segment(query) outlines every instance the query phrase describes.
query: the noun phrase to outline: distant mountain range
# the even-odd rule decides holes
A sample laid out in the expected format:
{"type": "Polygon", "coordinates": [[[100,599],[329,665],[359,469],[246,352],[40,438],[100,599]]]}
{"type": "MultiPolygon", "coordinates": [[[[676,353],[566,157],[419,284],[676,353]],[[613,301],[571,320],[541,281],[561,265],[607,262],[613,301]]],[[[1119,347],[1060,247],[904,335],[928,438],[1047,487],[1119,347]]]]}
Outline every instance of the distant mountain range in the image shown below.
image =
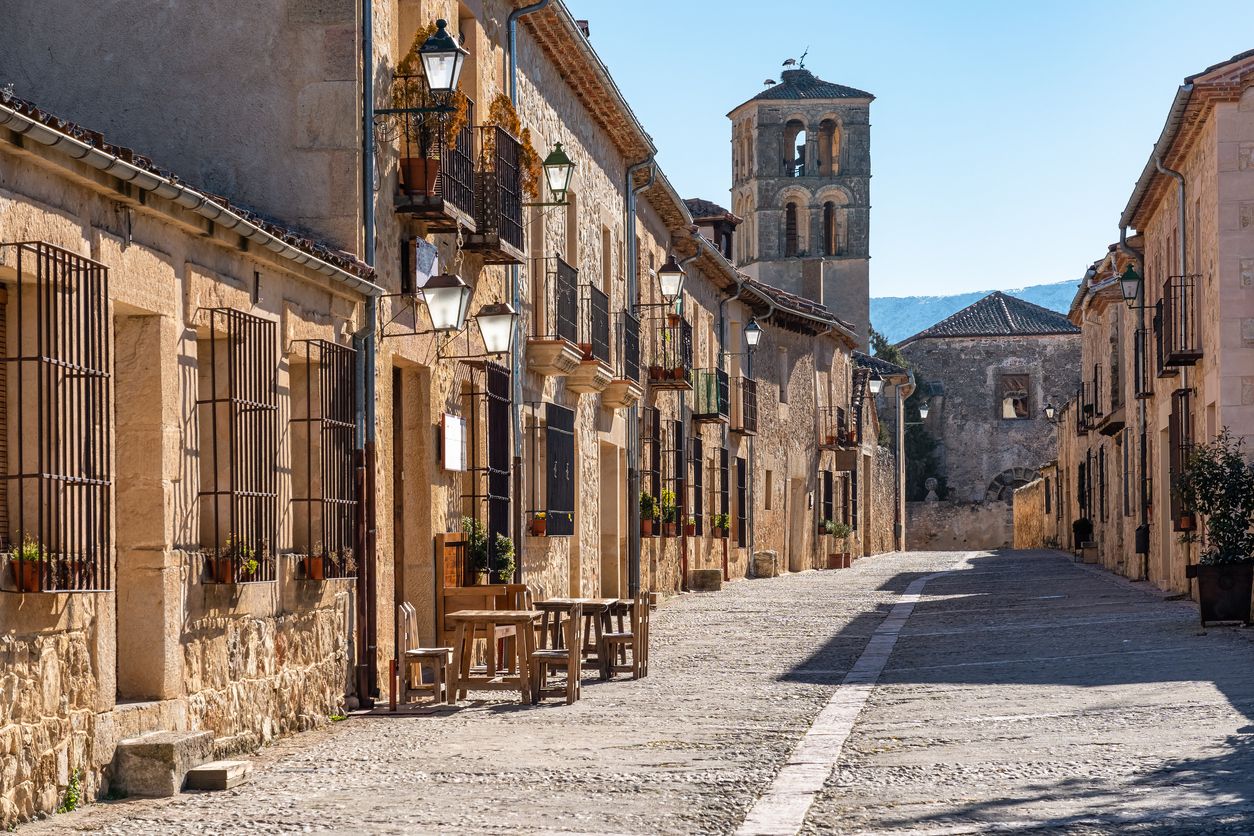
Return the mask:
{"type": "MultiPolygon", "coordinates": [[[[892,342],[903,340],[929,327],[992,292],[988,290],[941,296],[873,297],[870,301],[870,315],[872,327],[883,334],[892,342]]],[[[1018,289],[1004,289],[1004,293],[1065,314],[1068,310],[1077,288],[1076,280],[1037,285],[1018,289]]]]}

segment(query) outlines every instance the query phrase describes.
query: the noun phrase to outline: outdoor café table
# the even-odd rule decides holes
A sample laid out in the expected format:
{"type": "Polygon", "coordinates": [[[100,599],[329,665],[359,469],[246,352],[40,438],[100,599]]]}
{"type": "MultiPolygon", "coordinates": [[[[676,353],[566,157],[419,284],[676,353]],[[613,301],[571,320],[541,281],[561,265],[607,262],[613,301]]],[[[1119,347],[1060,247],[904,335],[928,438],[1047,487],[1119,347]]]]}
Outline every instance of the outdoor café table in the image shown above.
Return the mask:
{"type": "Polygon", "coordinates": [[[543,614],[538,610],[462,610],[446,614],[446,619],[455,626],[454,651],[454,665],[448,690],[459,698],[465,698],[468,688],[491,690],[519,690],[524,704],[531,701],[529,674],[531,655],[535,648],[535,623],[543,614]],[[516,674],[499,672],[496,656],[495,628],[499,625],[514,626],[519,640],[510,644],[516,646],[518,655],[516,674]],[[481,632],[486,633],[486,674],[472,674],[471,666],[475,636],[481,632]]]}
{"type": "Polygon", "coordinates": [[[542,634],[547,634],[554,645],[561,634],[561,617],[575,604],[582,604],[585,621],[585,645],[581,652],[596,658],[586,661],[586,666],[595,667],[603,680],[610,679],[609,661],[603,637],[610,627],[610,614],[612,609],[618,605],[620,599],[612,598],[552,598],[545,601],[535,602],[533,606],[544,613],[541,629],[542,634]],[[586,629],[590,623],[592,630],[586,629]]]}

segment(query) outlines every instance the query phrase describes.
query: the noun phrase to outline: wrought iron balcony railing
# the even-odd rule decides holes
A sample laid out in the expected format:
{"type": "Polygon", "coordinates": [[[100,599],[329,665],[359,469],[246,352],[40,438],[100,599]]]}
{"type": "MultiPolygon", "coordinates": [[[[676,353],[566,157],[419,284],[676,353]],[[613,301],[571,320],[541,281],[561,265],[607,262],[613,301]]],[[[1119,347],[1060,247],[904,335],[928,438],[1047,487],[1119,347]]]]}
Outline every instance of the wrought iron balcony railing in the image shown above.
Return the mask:
{"type": "Polygon", "coordinates": [[[1167,366],[1193,366],[1202,356],[1202,351],[1197,302],[1198,289],[1201,277],[1196,275],[1170,276],[1163,284],[1162,304],[1163,363],[1167,366]]]}
{"type": "Polygon", "coordinates": [[[849,420],[846,410],[841,406],[825,407],[819,411],[820,434],[819,445],[822,448],[834,449],[854,447],[861,443],[858,431],[849,420]]]}
{"type": "Polygon", "coordinates": [[[396,211],[423,219],[433,231],[455,231],[460,227],[473,230],[475,226],[475,186],[473,121],[474,103],[466,99],[466,122],[454,133],[449,132],[449,115],[417,111],[436,104],[422,75],[397,75],[393,81],[392,97],[397,106],[379,126],[382,140],[396,138],[400,192],[395,201],[396,211]]]}
{"type": "Polygon", "coordinates": [[[726,422],[730,415],[730,380],[726,370],[716,369],[698,369],[693,373],[694,391],[693,420],[701,422],[726,422]]]}
{"type": "Polygon", "coordinates": [[[500,127],[491,125],[477,127],[479,147],[476,183],[475,231],[466,238],[465,249],[479,252],[489,264],[521,264],[524,254],[522,210],[521,146],[517,139],[500,127]]]}
{"type": "Polygon", "coordinates": [[[653,327],[649,373],[649,383],[656,388],[688,390],[692,388],[692,368],[693,346],[691,325],[679,315],[671,314],[664,319],[656,320],[653,327]]]}
{"type": "Polygon", "coordinates": [[[622,311],[619,315],[619,349],[617,371],[619,379],[628,380],[638,382],[640,378],[640,321],[628,311],[622,311]]]}
{"type": "Polygon", "coordinates": [[[736,396],[730,430],[745,435],[756,434],[758,427],[758,416],[757,381],[751,377],[741,376],[735,380],[735,390],[736,396]]]}
{"type": "Polygon", "coordinates": [[[609,317],[609,298],[603,291],[591,285],[584,285],[579,314],[579,345],[584,355],[584,360],[598,360],[607,366],[611,365],[609,317]]]}

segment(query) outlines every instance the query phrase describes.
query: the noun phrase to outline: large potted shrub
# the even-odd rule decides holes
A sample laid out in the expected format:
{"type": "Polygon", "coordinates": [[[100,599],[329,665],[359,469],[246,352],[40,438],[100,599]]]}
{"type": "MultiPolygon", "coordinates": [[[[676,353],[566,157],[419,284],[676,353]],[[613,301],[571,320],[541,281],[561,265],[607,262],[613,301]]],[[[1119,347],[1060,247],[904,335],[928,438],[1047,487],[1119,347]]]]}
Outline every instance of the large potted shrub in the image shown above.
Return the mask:
{"type": "Polygon", "coordinates": [[[660,494],[663,531],[663,537],[673,537],[678,535],[678,512],[675,493],[668,489],[663,489],[660,494]]]}
{"type": "Polygon", "coordinates": [[[1199,562],[1186,568],[1186,575],[1197,580],[1201,621],[1250,621],[1251,591],[1254,581],[1254,565],[1251,561],[1254,543],[1250,528],[1254,512],[1254,472],[1242,451],[1243,443],[1225,428],[1212,442],[1195,447],[1173,487],[1185,508],[1205,519],[1204,537],[1193,531],[1186,532],[1180,539],[1187,542],[1201,542],[1203,547],[1199,562]]]}
{"type": "Polygon", "coordinates": [[[654,520],[657,514],[657,505],[656,498],[651,494],[642,490],[639,500],[641,520],[641,534],[644,536],[652,536],[654,520]]]}
{"type": "Polygon", "coordinates": [[[467,516],[462,518],[462,527],[465,538],[465,549],[467,565],[477,585],[486,585],[490,582],[489,563],[489,542],[486,528],[482,522],[476,518],[467,516]]]}
{"type": "Polygon", "coordinates": [[[40,543],[28,534],[23,539],[21,544],[14,547],[11,553],[10,557],[14,581],[18,592],[41,592],[40,565],[40,543]]]}
{"type": "Polygon", "coordinates": [[[511,538],[503,534],[497,533],[495,540],[495,574],[498,583],[512,583],[514,578],[516,563],[514,543],[511,538]]]}
{"type": "Polygon", "coordinates": [[[398,165],[402,188],[407,192],[431,196],[436,193],[443,152],[456,143],[457,136],[466,125],[469,117],[469,101],[461,92],[454,92],[447,104],[453,109],[448,112],[412,112],[417,109],[437,104],[430,92],[423,71],[419,50],[436,29],[432,24],[418,29],[408,51],[396,66],[392,88],[392,108],[409,111],[399,116],[400,154],[398,165]]]}

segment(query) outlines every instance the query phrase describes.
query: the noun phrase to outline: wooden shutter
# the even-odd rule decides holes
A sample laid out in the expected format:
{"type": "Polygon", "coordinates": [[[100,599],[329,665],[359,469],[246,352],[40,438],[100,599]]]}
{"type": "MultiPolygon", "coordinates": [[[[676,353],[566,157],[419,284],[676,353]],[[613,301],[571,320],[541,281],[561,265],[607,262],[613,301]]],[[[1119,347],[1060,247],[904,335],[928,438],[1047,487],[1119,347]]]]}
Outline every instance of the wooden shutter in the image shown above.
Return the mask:
{"type": "Polygon", "coordinates": [[[492,557],[495,565],[496,553],[496,534],[510,536],[510,472],[511,456],[510,433],[510,373],[508,368],[490,362],[486,367],[486,393],[487,499],[487,526],[492,557]]]}
{"type": "Polygon", "coordinates": [[[744,548],[747,544],[747,463],[745,458],[737,457],[736,462],[737,484],[737,498],[736,503],[737,517],[736,521],[737,543],[739,547],[744,548]]]}
{"type": "Polygon", "coordinates": [[[693,437],[691,451],[692,479],[692,497],[691,514],[695,520],[695,533],[699,536],[703,534],[704,490],[703,475],[703,443],[699,437],[693,437]]]}
{"type": "Polygon", "coordinates": [[[546,516],[546,536],[571,536],[574,532],[573,518],[574,510],[574,411],[551,403],[546,405],[546,450],[548,466],[548,482],[546,516]]]}
{"type": "Polygon", "coordinates": [[[730,484],[729,461],[729,451],[725,448],[720,448],[719,455],[719,514],[730,515],[730,484]]]}
{"type": "Polygon", "coordinates": [[[834,520],[834,488],[833,473],[830,471],[823,471],[822,475],[823,479],[822,490],[822,507],[821,511],[823,520],[834,520]]]}

